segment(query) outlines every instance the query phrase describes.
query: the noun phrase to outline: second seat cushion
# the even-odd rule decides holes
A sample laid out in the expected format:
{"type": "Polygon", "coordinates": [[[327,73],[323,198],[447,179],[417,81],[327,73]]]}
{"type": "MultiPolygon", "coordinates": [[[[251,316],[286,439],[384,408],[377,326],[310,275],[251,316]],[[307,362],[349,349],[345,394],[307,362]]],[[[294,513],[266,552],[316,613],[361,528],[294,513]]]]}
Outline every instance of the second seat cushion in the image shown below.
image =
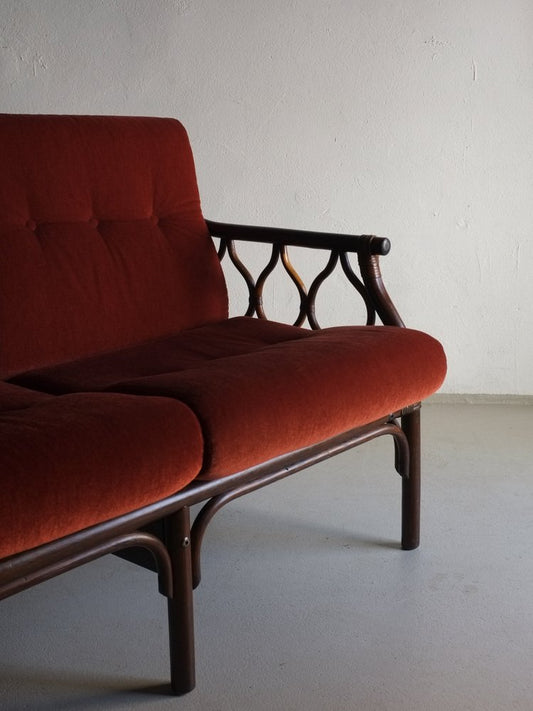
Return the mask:
{"type": "Polygon", "coordinates": [[[0,383],[0,468],[2,483],[0,502],[0,557],[10,556],[154,503],[179,491],[196,476],[202,466],[203,448],[202,434],[195,415],[182,403],[166,398],[90,393],[50,397],[0,383]]]}
{"type": "Polygon", "coordinates": [[[245,469],[268,459],[311,444],[380,418],[425,398],[440,387],[446,371],[446,361],[442,347],[435,339],[421,332],[397,327],[339,327],[315,331],[250,318],[240,317],[185,331],[179,334],[129,349],[17,376],[16,382],[52,393],[99,390],[172,397],[185,403],[194,411],[202,426],[205,444],[204,464],[201,477],[207,479],[217,478],[245,469]]]}

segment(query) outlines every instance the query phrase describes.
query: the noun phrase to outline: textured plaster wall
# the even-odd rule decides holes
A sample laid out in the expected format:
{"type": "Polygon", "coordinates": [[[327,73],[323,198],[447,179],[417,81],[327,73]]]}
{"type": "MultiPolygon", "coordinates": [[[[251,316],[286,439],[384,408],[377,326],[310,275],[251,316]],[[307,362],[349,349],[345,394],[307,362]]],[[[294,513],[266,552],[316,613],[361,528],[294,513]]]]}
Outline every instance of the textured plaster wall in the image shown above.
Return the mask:
{"type": "MultiPolygon", "coordinates": [[[[408,325],[430,331],[444,342],[451,363],[445,392],[533,394],[533,39],[533,5],[530,0],[185,0],[0,0],[0,110],[9,112],[92,113],[167,115],[180,117],[190,131],[206,217],[214,219],[338,231],[375,233],[390,237],[394,248],[382,264],[385,280],[408,325]]],[[[350,320],[352,313],[347,295],[327,287],[317,308],[325,323],[350,320]]],[[[307,275],[321,265],[296,253],[295,260],[307,275]]]]}

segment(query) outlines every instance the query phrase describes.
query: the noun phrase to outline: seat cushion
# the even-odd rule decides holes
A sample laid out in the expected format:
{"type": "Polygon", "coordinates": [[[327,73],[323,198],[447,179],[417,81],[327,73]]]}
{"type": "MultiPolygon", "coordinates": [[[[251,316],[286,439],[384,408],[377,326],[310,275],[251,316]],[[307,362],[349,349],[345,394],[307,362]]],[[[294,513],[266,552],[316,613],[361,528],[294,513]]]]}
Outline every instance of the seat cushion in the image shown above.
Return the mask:
{"type": "Polygon", "coordinates": [[[130,349],[20,376],[15,381],[51,392],[99,389],[147,395],[164,395],[184,401],[196,414],[202,426],[206,451],[201,478],[212,479],[245,469],[273,457],[317,442],[380,418],[423,399],[439,388],[446,371],[446,361],[441,344],[422,332],[396,327],[339,327],[315,331],[249,318],[235,318],[184,332],[173,337],[130,349]]]}
{"type": "MultiPolygon", "coordinates": [[[[202,465],[203,449],[201,430],[193,413],[182,403],[169,399],[116,394],[77,394],[60,397],[36,396],[42,402],[0,412],[0,465],[2,492],[0,499],[0,557],[9,556],[153,503],[180,490],[197,475],[202,465]]],[[[21,401],[32,394],[19,393],[21,401]]]]}
{"type": "Polygon", "coordinates": [[[25,388],[2,381],[0,381],[0,413],[10,410],[14,410],[26,408],[38,403],[52,399],[52,396],[45,393],[25,388]]]}

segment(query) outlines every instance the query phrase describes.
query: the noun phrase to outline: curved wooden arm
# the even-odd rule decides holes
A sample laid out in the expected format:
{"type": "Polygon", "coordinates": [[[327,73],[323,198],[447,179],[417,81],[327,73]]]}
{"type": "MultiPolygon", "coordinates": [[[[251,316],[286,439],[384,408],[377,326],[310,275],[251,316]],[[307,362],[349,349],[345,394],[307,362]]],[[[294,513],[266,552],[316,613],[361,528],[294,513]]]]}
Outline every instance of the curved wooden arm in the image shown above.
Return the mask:
{"type": "Polygon", "coordinates": [[[358,258],[360,271],[363,282],[372,301],[374,308],[384,325],[391,325],[401,327],[406,327],[390,297],[386,289],[383,281],[379,264],[379,257],[373,253],[363,251],[358,254],[358,258]]]}
{"type": "Polygon", "coordinates": [[[390,250],[390,241],[386,238],[369,235],[349,235],[280,228],[222,223],[206,220],[207,226],[211,235],[215,237],[273,244],[282,244],[288,246],[297,246],[346,252],[366,252],[372,254],[385,256],[390,250]]]}
{"type": "Polygon", "coordinates": [[[367,325],[374,325],[376,313],[384,325],[405,326],[384,285],[379,265],[379,257],[388,254],[391,245],[389,239],[367,235],[347,235],[277,228],[241,225],[206,221],[210,234],[222,240],[218,255],[222,259],[228,251],[231,260],[245,281],[249,292],[249,306],[245,315],[250,316],[255,314],[260,318],[267,318],[262,308],[262,291],[265,280],[272,272],[281,257],[285,269],[297,287],[300,299],[299,313],[294,325],[301,325],[306,318],[313,329],[320,328],[315,315],[315,303],[316,294],[322,283],[331,273],[339,260],[345,274],[365,302],[367,311],[367,325]],[[315,279],[308,292],[300,278],[290,263],[286,250],[286,246],[297,246],[331,251],[331,255],[327,266],[315,279]],[[256,283],[236,252],[234,240],[272,244],[272,257],[256,283]],[[353,271],[348,257],[349,253],[357,253],[361,280],[353,271]]]}

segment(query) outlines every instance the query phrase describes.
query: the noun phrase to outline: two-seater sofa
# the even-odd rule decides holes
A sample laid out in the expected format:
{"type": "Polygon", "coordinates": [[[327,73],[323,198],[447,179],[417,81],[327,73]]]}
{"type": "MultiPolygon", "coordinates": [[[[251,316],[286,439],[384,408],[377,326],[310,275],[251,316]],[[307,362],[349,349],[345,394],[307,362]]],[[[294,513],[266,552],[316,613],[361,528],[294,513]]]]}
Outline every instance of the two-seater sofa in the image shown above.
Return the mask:
{"type": "Polygon", "coordinates": [[[178,694],[194,687],[193,590],[200,580],[200,547],[211,517],[230,500],[382,434],[393,437],[396,469],[402,477],[402,548],[411,550],[419,544],[420,464],[420,402],[440,387],[447,367],[442,347],[432,336],[405,327],[382,283],[378,259],[390,249],[388,239],[230,225],[206,221],[202,215],[191,150],[184,127],[173,119],[126,117],[0,115],[0,467],[0,598],[106,553],[133,548],[132,559],[141,560],[138,549],[147,549],[159,573],[160,591],[168,597],[172,688],[178,694]],[[315,298],[324,280],[337,268],[365,304],[366,324],[320,329],[315,312],[315,298]],[[293,325],[270,321],[263,311],[262,288],[276,265],[288,272],[299,298],[293,325]],[[327,251],[329,260],[307,290],[288,259],[290,245],[327,251]],[[222,257],[242,274],[250,297],[246,315],[230,318],[222,257]],[[241,242],[271,243],[271,258],[255,280],[240,259],[237,245],[241,242]],[[191,528],[188,507],[205,501],[191,528]]]}

